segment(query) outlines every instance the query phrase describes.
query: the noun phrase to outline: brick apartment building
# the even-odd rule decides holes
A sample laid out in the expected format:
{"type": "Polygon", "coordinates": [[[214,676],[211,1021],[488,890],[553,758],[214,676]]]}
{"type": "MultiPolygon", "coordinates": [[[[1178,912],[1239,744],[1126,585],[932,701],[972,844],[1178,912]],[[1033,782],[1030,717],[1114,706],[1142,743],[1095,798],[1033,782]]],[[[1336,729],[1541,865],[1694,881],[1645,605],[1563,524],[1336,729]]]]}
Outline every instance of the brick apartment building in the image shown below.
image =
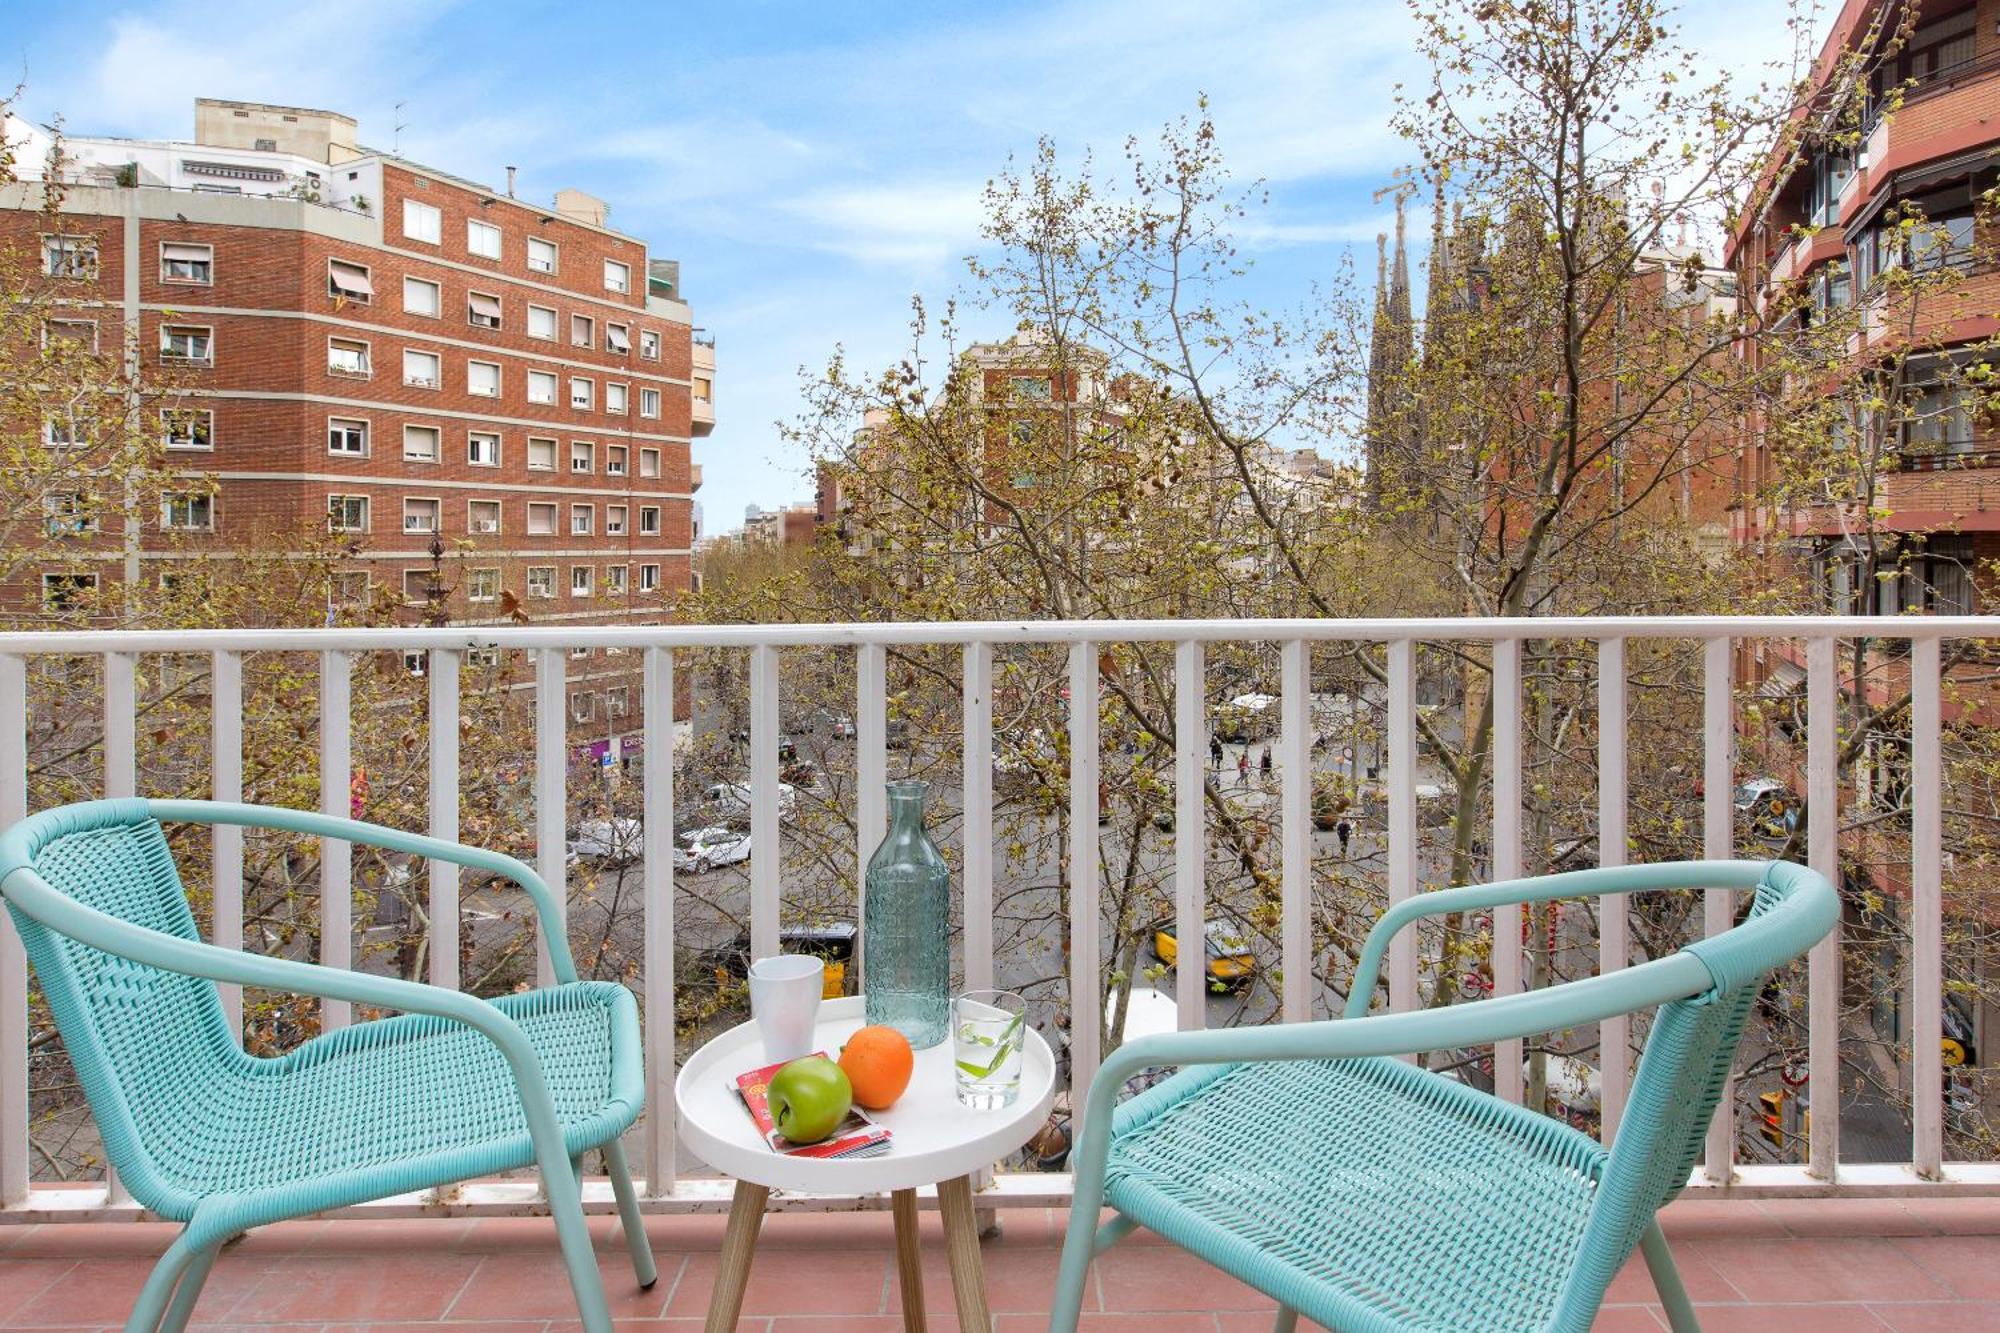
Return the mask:
{"type": "MultiPolygon", "coordinates": [[[[350,558],[329,603],[395,600],[398,618],[473,624],[505,618],[597,624],[656,621],[692,582],[694,467],[690,443],[713,430],[714,351],[681,298],[678,262],[652,258],[644,241],[611,229],[607,204],[571,189],[544,205],[501,191],[359,144],[350,117],[310,109],[199,99],[192,142],[63,137],[61,234],[39,235],[50,131],[12,117],[3,126],[24,180],[0,195],[0,235],[41,248],[49,281],[103,347],[136,327],[141,358],[186,386],[166,440],[170,456],[213,491],[167,502],[122,541],[105,533],[98,578],[151,577],[171,561],[282,542],[319,524],[349,539],[350,558]]],[[[616,745],[621,720],[636,726],[638,691],[623,683],[596,687],[587,664],[572,665],[571,717],[616,745]]]]}

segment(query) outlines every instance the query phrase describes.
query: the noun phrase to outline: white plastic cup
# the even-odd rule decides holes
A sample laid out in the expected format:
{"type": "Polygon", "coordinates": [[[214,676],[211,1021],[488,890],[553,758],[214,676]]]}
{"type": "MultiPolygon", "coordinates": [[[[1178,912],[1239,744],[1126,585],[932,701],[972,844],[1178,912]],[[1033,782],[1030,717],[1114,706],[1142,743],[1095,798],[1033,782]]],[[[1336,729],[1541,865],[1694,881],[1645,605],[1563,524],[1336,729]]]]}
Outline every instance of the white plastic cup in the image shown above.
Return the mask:
{"type": "Polygon", "coordinates": [[[799,1058],[812,1052],[817,1013],[822,998],[824,963],[819,957],[807,955],[780,955],[757,960],[747,970],[752,1012],[761,1033],[767,1061],[775,1063],[799,1058]]]}

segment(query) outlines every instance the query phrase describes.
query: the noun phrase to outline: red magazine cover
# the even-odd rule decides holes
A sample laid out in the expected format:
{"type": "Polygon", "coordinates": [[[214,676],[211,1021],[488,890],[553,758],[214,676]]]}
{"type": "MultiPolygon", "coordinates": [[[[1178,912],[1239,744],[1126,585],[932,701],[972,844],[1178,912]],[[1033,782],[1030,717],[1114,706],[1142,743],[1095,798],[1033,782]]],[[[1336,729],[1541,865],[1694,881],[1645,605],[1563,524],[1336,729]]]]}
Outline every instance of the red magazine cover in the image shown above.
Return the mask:
{"type": "Polygon", "coordinates": [[[891,1130],[872,1120],[860,1107],[852,1107],[847,1116],[826,1139],[810,1144],[793,1144],[777,1131],[769,1110],[767,1096],[769,1081],[789,1061],[782,1061],[739,1075],[736,1080],[737,1090],[760,1133],[773,1151],[793,1156],[820,1159],[869,1157],[889,1151],[891,1130]]]}

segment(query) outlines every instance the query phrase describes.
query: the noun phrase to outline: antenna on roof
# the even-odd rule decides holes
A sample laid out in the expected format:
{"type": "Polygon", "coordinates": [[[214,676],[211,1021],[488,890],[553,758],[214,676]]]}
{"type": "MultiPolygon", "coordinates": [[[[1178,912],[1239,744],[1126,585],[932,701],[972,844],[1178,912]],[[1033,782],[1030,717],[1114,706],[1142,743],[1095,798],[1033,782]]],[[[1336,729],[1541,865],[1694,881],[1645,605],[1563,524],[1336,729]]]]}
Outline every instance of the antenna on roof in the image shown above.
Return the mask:
{"type": "Polygon", "coordinates": [[[408,122],[403,119],[403,114],[406,102],[399,99],[394,105],[394,122],[392,128],[392,153],[400,157],[400,136],[403,130],[408,127],[408,122]]]}

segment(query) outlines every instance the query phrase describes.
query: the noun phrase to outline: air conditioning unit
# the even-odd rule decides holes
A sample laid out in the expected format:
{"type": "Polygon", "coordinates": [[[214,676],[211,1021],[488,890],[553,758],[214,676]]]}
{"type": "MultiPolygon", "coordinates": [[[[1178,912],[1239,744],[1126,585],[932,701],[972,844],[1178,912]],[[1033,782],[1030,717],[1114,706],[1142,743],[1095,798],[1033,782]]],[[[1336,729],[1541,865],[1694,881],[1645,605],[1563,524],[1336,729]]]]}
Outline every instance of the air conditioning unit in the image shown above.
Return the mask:
{"type": "Polygon", "coordinates": [[[474,531],[478,533],[496,533],[500,530],[498,520],[487,519],[481,519],[474,522],[474,531]]]}

